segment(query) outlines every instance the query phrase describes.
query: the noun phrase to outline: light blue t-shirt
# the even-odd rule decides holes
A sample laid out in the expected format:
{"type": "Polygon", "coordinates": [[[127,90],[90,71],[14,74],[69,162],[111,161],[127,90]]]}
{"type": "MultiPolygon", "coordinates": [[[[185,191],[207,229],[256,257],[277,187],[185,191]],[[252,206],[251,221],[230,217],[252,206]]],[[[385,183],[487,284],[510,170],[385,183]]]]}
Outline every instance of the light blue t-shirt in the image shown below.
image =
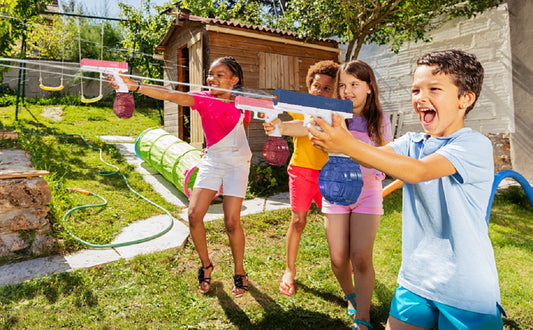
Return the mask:
{"type": "Polygon", "coordinates": [[[488,138],[468,128],[463,128],[448,136],[433,138],[421,133],[409,133],[388,144],[398,153],[417,159],[421,159],[436,152],[448,159],[454,166],[457,172],[453,175],[415,184],[404,184],[403,193],[402,257],[402,263],[398,278],[398,283],[409,290],[425,298],[462,309],[485,314],[497,314],[497,306],[500,302],[500,293],[496,266],[485,217],[494,177],[493,156],[492,144],[488,138]]]}

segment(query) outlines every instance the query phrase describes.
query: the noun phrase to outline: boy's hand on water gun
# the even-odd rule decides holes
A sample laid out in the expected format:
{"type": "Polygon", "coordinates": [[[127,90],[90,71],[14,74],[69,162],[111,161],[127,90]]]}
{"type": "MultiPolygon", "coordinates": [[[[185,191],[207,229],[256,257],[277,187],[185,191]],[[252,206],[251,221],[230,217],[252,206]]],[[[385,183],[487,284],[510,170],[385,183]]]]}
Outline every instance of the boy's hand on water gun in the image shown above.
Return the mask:
{"type": "Polygon", "coordinates": [[[281,126],[282,122],[279,118],[276,118],[270,122],[264,122],[263,125],[264,129],[266,134],[269,135],[273,133],[275,129],[275,126],[277,123],[281,130],[281,126]]]}
{"type": "Polygon", "coordinates": [[[307,127],[309,134],[309,138],[314,146],[329,153],[345,153],[349,147],[349,142],[354,138],[345,125],[343,117],[334,113],[332,119],[332,125],[329,125],[327,122],[320,118],[315,118],[314,123],[310,123],[307,127]],[[318,125],[323,130],[318,130],[314,125],[318,125]]]}

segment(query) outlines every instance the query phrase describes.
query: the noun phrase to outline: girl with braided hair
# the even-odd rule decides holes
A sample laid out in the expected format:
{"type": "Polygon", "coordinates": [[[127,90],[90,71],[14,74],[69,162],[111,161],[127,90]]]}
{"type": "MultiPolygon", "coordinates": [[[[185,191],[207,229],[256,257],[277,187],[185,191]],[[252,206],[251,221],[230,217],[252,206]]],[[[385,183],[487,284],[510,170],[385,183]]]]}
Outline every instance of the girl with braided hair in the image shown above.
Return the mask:
{"type": "MultiPolygon", "coordinates": [[[[135,91],[156,99],[169,101],[188,107],[199,112],[206,141],[206,148],[198,167],[199,169],[189,201],[188,216],[191,237],[202,264],[198,271],[199,291],[207,294],[211,285],[211,277],[214,267],[208,253],[205,227],[203,220],[210,204],[222,185],[224,194],[223,201],[224,221],[234,261],[234,285],[231,293],[236,297],[241,297],[248,289],[248,282],[243,263],[245,244],[244,232],[240,222],[240,211],[246,192],[251,158],[252,154],[245,133],[251,117],[249,112],[242,113],[234,104],[234,95],[231,90],[242,89],[243,71],[238,62],[233,57],[221,57],[212,62],[207,77],[208,91],[184,93],[172,90],[162,86],[141,83],[133,80],[129,77],[120,75],[130,90],[135,91]]],[[[112,77],[108,77],[114,87],[118,88],[112,77]]]]}

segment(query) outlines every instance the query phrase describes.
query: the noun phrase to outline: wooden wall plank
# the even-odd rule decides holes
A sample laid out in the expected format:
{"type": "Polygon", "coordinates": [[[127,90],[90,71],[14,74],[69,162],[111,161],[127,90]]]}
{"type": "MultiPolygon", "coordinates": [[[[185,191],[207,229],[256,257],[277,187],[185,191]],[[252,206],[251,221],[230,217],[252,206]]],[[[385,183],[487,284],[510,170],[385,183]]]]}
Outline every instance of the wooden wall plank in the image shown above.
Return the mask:
{"type": "MultiPolygon", "coordinates": [[[[202,40],[201,38],[199,41],[189,47],[189,62],[190,67],[189,74],[190,83],[193,84],[199,85],[203,84],[203,63],[202,40]]],[[[201,122],[201,117],[197,111],[191,111],[190,116],[190,145],[201,150],[204,142],[204,135],[201,122]]],[[[202,90],[198,87],[191,86],[191,91],[195,91],[202,90]]]]}

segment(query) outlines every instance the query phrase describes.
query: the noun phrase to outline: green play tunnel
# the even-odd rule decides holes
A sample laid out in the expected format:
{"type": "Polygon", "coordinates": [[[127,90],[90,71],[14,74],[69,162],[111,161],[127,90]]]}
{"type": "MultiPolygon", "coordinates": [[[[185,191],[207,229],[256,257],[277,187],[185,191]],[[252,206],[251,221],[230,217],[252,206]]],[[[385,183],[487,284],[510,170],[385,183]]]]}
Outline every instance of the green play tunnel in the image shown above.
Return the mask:
{"type": "Polygon", "coordinates": [[[136,140],[135,145],[135,149],[137,156],[146,162],[165,178],[173,184],[183,193],[189,198],[192,191],[198,170],[197,165],[201,158],[201,151],[191,146],[173,135],[158,127],[152,127],[142,132],[136,140]]]}

